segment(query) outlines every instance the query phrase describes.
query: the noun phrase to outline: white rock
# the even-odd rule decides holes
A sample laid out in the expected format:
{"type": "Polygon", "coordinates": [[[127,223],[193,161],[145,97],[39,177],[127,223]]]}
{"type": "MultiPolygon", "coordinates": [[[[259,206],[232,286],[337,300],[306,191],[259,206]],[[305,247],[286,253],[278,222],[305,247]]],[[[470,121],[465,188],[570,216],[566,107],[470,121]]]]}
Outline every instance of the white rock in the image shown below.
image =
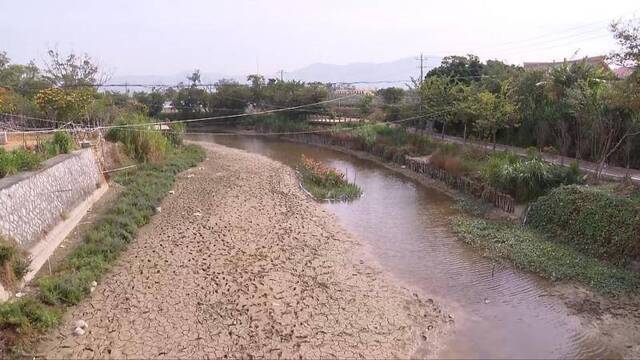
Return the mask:
{"type": "Polygon", "coordinates": [[[24,296],[24,293],[20,292],[16,293],[15,296],[16,298],[20,298],[24,296]]]}
{"type": "Polygon", "coordinates": [[[87,324],[84,320],[77,320],[75,323],[75,328],[86,329],[88,325],[87,324]]]}
{"type": "Polygon", "coordinates": [[[173,194],[176,192],[174,190],[170,190],[169,193],[169,194],[173,194]]]}
{"type": "Polygon", "coordinates": [[[90,293],[94,292],[95,291],[95,287],[91,286],[93,287],[90,287],[90,293]]]}
{"type": "Polygon", "coordinates": [[[190,178],[194,177],[194,175],[193,174],[189,174],[185,177],[190,178]]]}
{"type": "Polygon", "coordinates": [[[74,335],[77,336],[81,336],[85,334],[85,330],[84,330],[81,328],[77,327],[73,332],[74,335]]]}
{"type": "Polygon", "coordinates": [[[197,216],[201,216],[203,215],[199,212],[196,212],[192,215],[197,216]]]}
{"type": "Polygon", "coordinates": [[[97,286],[97,282],[96,281],[92,281],[91,285],[92,287],[96,287],[97,286]]]}
{"type": "Polygon", "coordinates": [[[159,213],[162,211],[161,207],[156,207],[156,212],[159,213]]]}

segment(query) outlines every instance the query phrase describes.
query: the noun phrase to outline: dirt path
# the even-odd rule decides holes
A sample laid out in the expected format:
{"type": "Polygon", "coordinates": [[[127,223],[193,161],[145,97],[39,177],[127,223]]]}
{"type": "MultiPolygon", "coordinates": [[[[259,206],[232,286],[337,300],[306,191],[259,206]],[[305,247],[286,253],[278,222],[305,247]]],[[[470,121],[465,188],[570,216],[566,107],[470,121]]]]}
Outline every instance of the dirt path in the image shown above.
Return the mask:
{"type": "Polygon", "coordinates": [[[72,357],[116,358],[257,356],[262,357],[366,357],[371,358],[408,357],[417,345],[434,350],[448,320],[430,299],[421,299],[396,285],[376,269],[357,242],[335,224],[334,218],[300,192],[289,168],[264,157],[210,144],[201,144],[209,150],[208,159],[199,168],[181,174],[174,193],[162,203],[162,211],[146,226],[89,298],[67,313],[61,326],[46,337],[37,352],[51,358],[72,357]],[[78,318],[88,322],[88,332],[82,336],[72,336],[73,324],[78,318]]]}

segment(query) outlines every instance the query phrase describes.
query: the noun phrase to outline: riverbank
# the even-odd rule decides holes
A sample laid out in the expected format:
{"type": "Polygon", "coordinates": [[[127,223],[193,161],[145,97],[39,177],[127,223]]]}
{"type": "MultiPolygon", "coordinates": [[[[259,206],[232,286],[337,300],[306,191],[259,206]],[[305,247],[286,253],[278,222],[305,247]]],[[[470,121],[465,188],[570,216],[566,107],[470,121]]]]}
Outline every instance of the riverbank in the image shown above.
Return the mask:
{"type": "Polygon", "coordinates": [[[299,190],[291,169],[265,157],[210,144],[201,144],[208,150],[208,158],[199,168],[180,174],[174,192],[160,204],[162,210],[139,233],[137,238],[121,256],[90,297],[66,315],[60,327],[50,333],[39,348],[39,353],[52,357],[173,357],[202,356],[327,357],[408,357],[417,345],[435,351],[450,319],[429,299],[423,299],[397,286],[375,267],[358,242],[338,226],[334,218],[299,190]],[[86,320],[89,331],[82,337],[73,337],[71,325],[78,319],[86,320]]]}

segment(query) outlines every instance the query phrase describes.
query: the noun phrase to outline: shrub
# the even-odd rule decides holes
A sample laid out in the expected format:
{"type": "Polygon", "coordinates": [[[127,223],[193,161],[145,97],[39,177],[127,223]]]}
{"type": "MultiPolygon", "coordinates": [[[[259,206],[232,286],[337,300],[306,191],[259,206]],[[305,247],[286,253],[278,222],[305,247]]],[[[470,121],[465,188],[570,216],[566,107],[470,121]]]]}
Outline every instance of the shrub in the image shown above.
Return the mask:
{"type": "Polygon", "coordinates": [[[282,116],[277,115],[261,117],[257,122],[256,127],[259,131],[264,132],[269,132],[282,133],[300,131],[308,129],[309,125],[303,120],[293,119],[282,116]]]}
{"type": "Polygon", "coordinates": [[[590,187],[573,185],[561,187],[551,191],[548,195],[541,197],[531,205],[527,219],[527,223],[558,241],[566,243],[583,252],[614,263],[623,265],[634,259],[640,259],[640,208],[631,200],[607,191],[590,187]]]}
{"type": "Polygon", "coordinates": [[[14,243],[6,240],[0,237],[0,280],[6,288],[12,288],[16,285],[16,281],[20,280],[28,273],[31,261],[27,252],[21,249],[14,243]]]}
{"type": "Polygon", "coordinates": [[[3,328],[10,327],[14,328],[17,332],[23,334],[35,330],[44,330],[56,324],[60,318],[59,312],[54,309],[50,309],[33,299],[27,298],[5,303],[0,305],[0,322],[3,326],[3,328]]]}
{"type": "Polygon", "coordinates": [[[16,149],[12,151],[6,151],[0,147],[0,178],[2,177],[9,176],[21,171],[27,171],[36,169],[41,162],[42,158],[38,153],[27,150],[23,148],[16,149]]]}
{"type": "Polygon", "coordinates": [[[126,114],[118,119],[116,125],[135,125],[130,127],[111,128],[108,132],[106,137],[109,141],[116,142],[120,142],[124,144],[127,155],[139,161],[144,162],[158,163],[164,160],[170,147],[169,140],[160,131],[150,124],[146,126],[144,124],[150,123],[150,118],[140,114],[126,114]]]}
{"type": "Polygon", "coordinates": [[[317,199],[323,200],[327,199],[332,200],[350,200],[360,196],[361,190],[357,185],[350,183],[345,179],[345,175],[337,170],[326,166],[320,162],[308,157],[303,154],[301,159],[301,163],[298,169],[300,173],[302,182],[307,190],[317,199]]]}
{"type": "Polygon", "coordinates": [[[59,131],[54,134],[52,141],[53,145],[57,148],[57,152],[65,154],[71,152],[74,147],[74,139],[68,132],[59,131]]]}
{"type": "Polygon", "coordinates": [[[510,193],[518,202],[525,202],[536,198],[544,194],[551,189],[561,185],[567,185],[580,182],[580,176],[578,166],[565,167],[548,163],[539,157],[533,157],[525,159],[508,152],[493,154],[481,172],[486,181],[495,188],[510,193]]]}
{"type": "Polygon", "coordinates": [[[179,146],[183,144],[183,139],[186,128],[185,123],[173,122],[169,124],[170,130],[167,134],[166,132],[167,137],[171,143],[171,144],[175,146],[179,146]]]}

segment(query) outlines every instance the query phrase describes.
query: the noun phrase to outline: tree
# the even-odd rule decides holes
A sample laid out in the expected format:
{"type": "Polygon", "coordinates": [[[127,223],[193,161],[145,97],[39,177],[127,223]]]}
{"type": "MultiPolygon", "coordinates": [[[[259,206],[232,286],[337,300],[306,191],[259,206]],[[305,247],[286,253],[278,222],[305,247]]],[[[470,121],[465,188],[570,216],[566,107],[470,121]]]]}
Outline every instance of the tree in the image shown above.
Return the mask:
{"type": "Polygon", "coordinates": [[[66,56],[59,53],[57,49],[53,50],[48,50],[49,60],[45,62],[44,77],[53,86],[66,88],[83,87],[94,85],[106,82],[108,77],[100,72],[98,65],[94,63],[92,59],[86,54],[80,56],[73,53],[70,53],[66,56]]]}
{"type": "Polygon", "coordinates": [[[46,113],[49,117],[54,118],[60,121],[76,122],[77,119],[85,115],[88,107],[92,100],[94,90],[85,88],[81,89],[67,90],[61,88],[53,87],[39,91],[34,100],[45,114],[46,113]]]}
{"type": "Polygon", "coordinates": [[[358,109],[360,114],[363,118],[365,118],[371,113],[372,109],[373,101],[373,97],[370,95],[364,95],[360,100],[358,105],[358,109]]]}
{"type": "Polygon", "coordinates": [[[29,62],[27,65],[15,64],[11,64],[10,60],[5,52],[0,52],[0,86],[10,88],[12,91],[28,98],[32,98],[37,92],[50,86],[47,81],[43,79],[40,71],[33,61],[29,62]]]}
{"type": "Polygon", "coordinates": [[[481,79],[484,66],[477,56],[470,54],[466,56],[447,56],[443,58],[441,65],[431,70],[427,73],[426,78],[433,77],[444,77],[450,79],[450,81],[457,81],[468,85],[481,79]]]}
{"type": "Polygon", "coordinates": [[[610,25],[610,29],[613,33],[614,38],[618,43],[621,48],[617,51],[610,54],[608,57],[621,66],[634,67],[640,64],[640,19],[636,18],[625,22],[614,22],[610,25]]]}
{"type": "Polygon", "coordinates": [[[476,126],[482,136],[492,141],[493,145],[493,149],[495,152],[497,132],[502,129],[514,127],[518,125],[518,121],[516,114],[517,108],[513,102],[508,97],[509,84],[506,82],[501,84],[501,92],[498,94],[494,94],[486,90],[483,90],[474,95],[474,105],[469,109],[476,117],[476,126]]]}
{"type": "Polygon", "coordinates": [[[457,82],[451,80],[450,78],[441,76],[430,76],[425,79],[420,86],[420,96],[421,102],[432,115],[436,117],[442,126],[441,133],[443,139],[447,126],[455,120],[460,103],[460,89],[457,82]]]}
{"type": "Polygon", "coordinates": [[[379,89],[376,94],[381,97],[383,101],[383,109],[386,114],[386,121],[394,121],[399,119],[401,111],[401,103],[403,100],[405,95],[405,91],[403,89],[395,87],[388,87],[390,88],[379,89]]]}
{"type": "Polygon", "coordinates": [[[135,100],[147,107],[147,111],[149,116],[156,116],[162,111],[165,99],[163,93],[153,88],[151,92],[139,91],[141,92],[134,92],[133,97],[135,100]]]}

